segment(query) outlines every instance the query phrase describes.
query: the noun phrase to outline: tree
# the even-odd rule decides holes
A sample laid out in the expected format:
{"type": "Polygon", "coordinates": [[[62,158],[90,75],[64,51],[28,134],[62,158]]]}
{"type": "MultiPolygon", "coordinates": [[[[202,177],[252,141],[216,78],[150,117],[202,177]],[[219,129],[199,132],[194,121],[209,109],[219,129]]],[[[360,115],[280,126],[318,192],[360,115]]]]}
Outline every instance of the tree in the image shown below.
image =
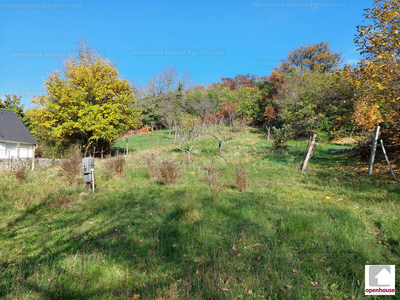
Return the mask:
{"type": "Polygon", "coordinates": [[[273,105],[268,105],[270,106],[266,107],[263,115],[265,118],[263,129],[266,128],[267,128],[267,141],[270,141],[271,133],[271,128],[270,124],[275,120],[276,120],[276,116],[275,109],[273,105]]]}
{"type": "Polygon", "coordinates": [[[260,122],[264,121],[262,115],[267,105],[272,103],[272,94],[274,89],[272,84],[267,81],[268,77],[247,74],[245,75],[238,75],[234,78],[221,78],[221,82],[218,82],[211,85],[209,89],[209,93],[210,97],[219,109],[228,102],[237,104],[237,113],[238,117],[247,119],[253,121],[260,122]]]}
{"type": "Polygon", "coordinates": [[[182,124],[178,131],[178,139],[179,149],[187,154],[188,165],[191,161],[191,153],[198,140],[199,137],[202,132],[203,127],[200,118],[194,117],[186,116],[183,120],[182,124]]]}
{"type": "Polygon", "coordinates": [[[232,103],[237,104],[237,116],[240,118],[245,118],[251,120],[255,120],[260,113],[260,108],[258,105],[262,98],[262,94],[257,86],[251,87],[243,86],[239,86],[236,90],[230,91],[226,96],[226,101],[232,103]]]}
{"type": "Polygon", "coordinates": [[[138,106],[143,109],[146,123],[156,122],[161,122],[165,127],[170,129],[180,121],[186,111],[186,105],[184,95],[184,90],[192,85],[192,79],[189,72],[187,70],[180,74],[175,67],[166,67],[159,73],[153,74],[145,86],[138,86],[137,92],[140,96],[138,99],[138,106]]]}
{"type": "Polygon", "coordinates": [[[217,117],[222,120],[224,120],[225,123],[230,126],[233,126],[237,115],[237,112],[239,105],[234,103],[228,102],[226,104],[222,105],[217,113],[217,117]]]}
{"type": "Polygon", "coordinates": [[[134,102],[133,90],[128,80],[121,78],[115,64],[111,64],[108,60],[102,58],[84,41],[80,41],[78,49],[78,57],[70,59],[64,62],[65,72],[57,71],[49,75],[48,79],[44,81],[46,92],[31,101],[37,107],[29,111],[29,115],[32,120],[35,132],[47,132],[52,138],[63,139],[69,143],[79,142],[85,147],[94,146],[98,149],[103,148],[109,151],[112,142],[129,129],[137,127],[140,122],[140,111],[132,106],[134,102]]]}
{"type": "Polygon", "coordinates": [[[333,53],[328,42],[323,41],[317,44],[306,46],[302,45],[298,48],[290,51],[287,58],[283,59],[280,64],[276,69],[278,71],[282,73],[290,72],[293,68],[301,71],[301,72],[305,71],[327,73],[334,71],[342,62],[341,53],[333,53]]]}
{"type": "Polygon", "coordinates": [[[355,42],[362,55],[362,59],[358,64],[356,69],[351,72],[352,81],[355,87],[355,91],[357,102],[354,118],[357,123],[367,129],[371,129],[382,121],[390,140],[393,145],[400,146],[400,33],[400,2],[397,0],[374,0],[374,7],[366,10],[365,16],[367,24],[358,26],[358,31],[355,37],[355,42]],[[368,117],[364,119],[363,115],[368,117]]]}
{"type": "Polygon", "coordinates": [[[202,85],[198,85],[193,88],[186,91],[185,98],[186,103],[188,112],[198,116],[202,119],[209,115],[215,114],[216,110],[216,104],[211,98],[206,87],[202,85]]]}
{"type": "Polygon", "coordinates": [[[341,72],[328,73],[312,72],[306,71],[302,73],[296,72],[287,76],[277,92],[274,96],[274,102],[279,108],[279,117],[282,122],[293,125],[292,126],[298,136],[305,132],[309,126],[321,131],[318,136],[327,139],[332,138],[335,131],[340,132],[346,129],[350,122],[350,117],[353,111],[353,104],[350,100],[353,96],[353,91],[351,85],[346,81],[341,72]]]}
{"type": "Polygon", "coordinates": [[[219,155],[222,155],[223,147],[223,145],[226,140],[227,129],[223,118],[213,115],[208,115],[205,119],[205,124],[208,126],[207,130],[208,134],[212,136],[218,143],[219,149],[219,155]]]}
{"type": "Polygon", "coordinates": [[[24,112],[24,105],[20,103],[21,96],[19,95],[13,94],[12,96],[8,94],[5,94],[5,98],[4,100],[0,98],[0,109],[12,110],[15,114],[19,117],[26,127],[30,127],[30,122],[28,118],[26,116],[24,112]]]}

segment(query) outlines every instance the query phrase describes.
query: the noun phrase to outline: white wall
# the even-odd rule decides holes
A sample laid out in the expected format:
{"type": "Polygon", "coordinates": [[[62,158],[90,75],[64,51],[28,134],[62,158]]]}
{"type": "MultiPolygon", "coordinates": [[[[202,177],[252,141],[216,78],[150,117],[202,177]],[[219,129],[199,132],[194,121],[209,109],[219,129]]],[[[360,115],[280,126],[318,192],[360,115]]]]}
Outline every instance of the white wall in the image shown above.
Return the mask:
{"type": "MultiPolygon", "coordinates": [[[[0,159],[5,159],[18,158],[18,145],[17,143],[5,142],[0,142],[0,159]]],[[[20,144],[19,158],[32,158],[32,149],[33,145],[31,144],[20,144]]]]}
{"type": "Polygon", "coordinates": [[[0,159],[8,158],[7,155],[6,147],[6,143],[4,142],[0,142],[0,159]]]}

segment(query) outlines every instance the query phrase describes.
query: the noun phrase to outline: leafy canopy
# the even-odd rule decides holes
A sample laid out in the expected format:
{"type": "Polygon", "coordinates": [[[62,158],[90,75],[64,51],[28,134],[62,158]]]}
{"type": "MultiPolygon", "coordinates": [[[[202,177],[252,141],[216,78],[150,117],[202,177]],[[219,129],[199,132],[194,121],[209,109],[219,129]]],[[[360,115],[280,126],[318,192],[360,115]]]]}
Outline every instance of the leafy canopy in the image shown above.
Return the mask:
{"type": "Polygon", "coordinates": [[[50,74],[48,79],[44,83],[46,89],[45,93],[31,101],[37,107],[29,111],[34,127],[34,133],[46,132],[49,138],[64,139],[69,142],[81,142],[84,146],[95,145],[109,147],[114,140],[131,128],[138,126],[140,121],[140,110],[133,108],[134,100],[132,87],[127,79],[121,78],[115,64],[111,64],[108,60],[102,58],[83,41],[79,45],[77,58],[72,58],[64,62],[65,70],[62,75],[60,71],[50,74]]]}
{"type": "Polygon", "coordinates": [[[384,121],[392,143],[396,145],[400,145],[400,50],[400,1],[396,0],[390,0],[386,1],[378,0],[374,0],[374,7],[366,10],[366,25],[358,26],[358,32],[355,38],[355,42],[364,57],[357,66],[357,68],[351,72],[352,81],[355,87],[358,100],[354,118],[357,123],[367,129],[371,129],[376,125],[384,121]]]}
{"type": "Polygon", "coordinates": [[[306,46],[302,45],[298,48],[290,51],[287,58],[283,59],[281,63],[277,68],[277,71],[285,73],[293,69],[302,71],[308,71],[312,72],[317,71],[323,73],[328,73],[335,70],[340,64],[342,60],[341,57],[341,53],[333,53],[328,42],[323,42],[323,41],[317,44],[306,46]]]}

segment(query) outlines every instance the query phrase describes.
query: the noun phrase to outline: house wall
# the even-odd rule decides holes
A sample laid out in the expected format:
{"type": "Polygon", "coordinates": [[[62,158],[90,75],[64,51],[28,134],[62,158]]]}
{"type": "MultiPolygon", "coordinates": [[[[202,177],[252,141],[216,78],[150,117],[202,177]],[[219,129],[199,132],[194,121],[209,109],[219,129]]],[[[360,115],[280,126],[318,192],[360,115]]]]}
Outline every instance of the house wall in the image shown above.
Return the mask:
{"type": "MultiPolygon", "coordinates": [[[[18,143],[6,142],[0,142],[0,159],[5,159],[18,158],[18,143]]],[[[31,144],[21,144],[20,142],[19,157],[20,158],[32,158],[33,148],[32,150],[33,145],[31,144]]]]}

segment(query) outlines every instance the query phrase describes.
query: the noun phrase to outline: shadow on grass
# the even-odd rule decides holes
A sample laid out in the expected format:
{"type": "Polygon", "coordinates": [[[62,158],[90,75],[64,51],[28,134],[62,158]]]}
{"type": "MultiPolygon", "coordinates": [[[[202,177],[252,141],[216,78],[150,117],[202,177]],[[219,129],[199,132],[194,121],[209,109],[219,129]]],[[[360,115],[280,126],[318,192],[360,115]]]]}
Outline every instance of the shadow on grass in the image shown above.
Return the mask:
{"type": "Polygon", "coordinates": [[[39,223],[33,214],[50,212],[45,203],[13,222],[17,226],[30,226],[45,237],[55,228],[71,228],[68,232],[45,241],[32,240],[37,250],[35,255],[15,260],[2,265],[4,277],[0,284],[0,298],[14,292],[16,275],[31,279],[18,283],[23,288],[35,292],[47,299],[84,299],[123,298],[138,293],[143,300],[161,296],[179,299],[197,298],[226,299],[236,298],[251,288],[256,296],[275,296],[279,299],[300,298],[304,293],[313,294],[314,299],[335,292],[312,288],[310,281],[336,280],[345,293],[361,295],[362,287],[352,286],[353,281],[362,278],[361,266],[371,254],[357,244],[364,236],[357,238],[356,234],[366,232],[365,225],[345,210],[332,207],[310,206],[291,211],[279,203],[276,195],[256,193],[234,194],[214,200],[201,193],[194,196],[183,190],[172,188],[163,190],[158,185],[140,189],[103,194],[99,198],[94,197],[85,208],[75,207],[70,218],[65,217],[39,223]],[[55,283],[44,284],[34,275],[47,272],[43,265],[55,275],[55,283]],[[86,258],[94,255],[93,262],[68,267],[66,259],[75,257],[86,258]],[[202,216],[189,222],[184,218],[202,210],[202,216]],[[112,277],[114,267],[124,275],[112,277]],[[223,285],[229,276],[233,277],[231,286],[223,285]],[[94,220],[95,224],[90,228],[87,220],[94,220]],[[338,226],[342,226],[347,230],[337,230],[338,226]],[[291,289],[284,289],[285,285],[291,285],[291,289]],[[110,286],[105,285],[104,281],[110,281],[110,286]],[[325,269],[331,267],[331,272],[327,273],[325,269]],[[106,262],[101,262],[104,253],[106,262]],[[77,276],[81,278],[82,282],[76,281],[77,276]],[[85,228],[78,231],[73,228],[85,228]],[[89,270],[98,269],[97,273],[89,270]],[[228,291],[220,290],[228,287],[228,291]]]}

